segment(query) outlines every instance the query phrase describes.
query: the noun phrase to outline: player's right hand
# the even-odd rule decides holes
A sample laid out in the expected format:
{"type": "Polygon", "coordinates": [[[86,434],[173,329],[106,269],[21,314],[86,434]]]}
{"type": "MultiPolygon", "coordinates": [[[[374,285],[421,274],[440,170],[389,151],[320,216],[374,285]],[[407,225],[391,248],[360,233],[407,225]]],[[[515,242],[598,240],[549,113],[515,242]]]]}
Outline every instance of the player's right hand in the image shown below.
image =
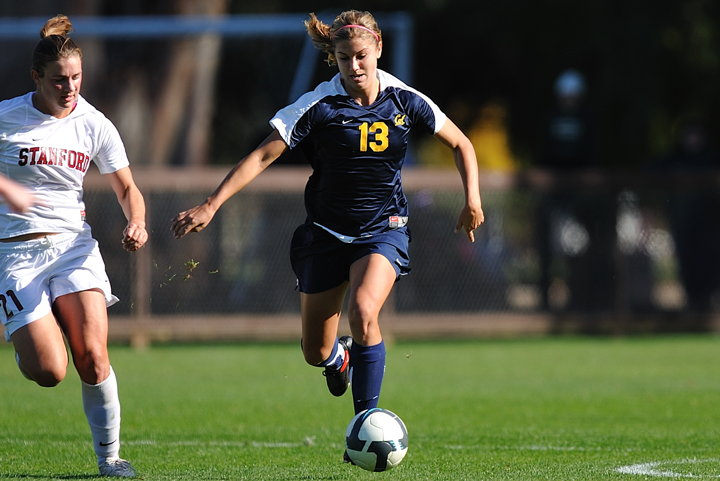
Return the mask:
{"type": "Polygon", "coordinates": [[[3,179],[4,183],[3,184],[2,195],[5,200],[13,212],[22,213],[27,212],[33,205],[46,206],[46,204],[24,187],[8,179],[3,179]]]}
{"type": "Polygon", "coordinates": [[[214,216],[215,212],[207,203],[203,203],[188,210],[179,213],[171,222],[171,229],[177,239],[181,238],[191,232],[200,232],[207,226],[214,216]]]}

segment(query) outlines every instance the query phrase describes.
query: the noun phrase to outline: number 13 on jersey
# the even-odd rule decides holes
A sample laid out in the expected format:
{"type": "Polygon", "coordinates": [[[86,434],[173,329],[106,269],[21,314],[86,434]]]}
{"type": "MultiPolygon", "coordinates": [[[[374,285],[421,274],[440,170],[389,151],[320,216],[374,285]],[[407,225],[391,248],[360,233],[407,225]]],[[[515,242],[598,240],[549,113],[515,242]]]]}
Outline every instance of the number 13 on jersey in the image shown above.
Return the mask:
{"type": "Polygon", "coordinates": [[[381,152],[386,150],[389,145],[389,130],[387,124],[384,122],[375,122],[369,125],[367,122],[363,122],[358,128],[360,131],[360,151],[364,152],[368,151],[368,148],[374,152],[381,152]]]}

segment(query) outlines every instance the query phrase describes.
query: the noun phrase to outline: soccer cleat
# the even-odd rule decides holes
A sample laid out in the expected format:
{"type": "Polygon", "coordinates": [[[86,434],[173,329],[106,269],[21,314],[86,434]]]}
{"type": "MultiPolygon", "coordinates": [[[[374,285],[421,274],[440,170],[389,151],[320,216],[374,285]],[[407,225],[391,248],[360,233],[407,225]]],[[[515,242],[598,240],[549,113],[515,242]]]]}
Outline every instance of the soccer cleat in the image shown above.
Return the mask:
{"type": "Polygon", "coordinates": [[[129,462],[120,458],[109,458],[99,464],[99,471],[101,476],[130,478],[135,477],[135,471],[129,462]]]}
{"type": "Polygon", "coordinates": [[[323,374],[326,378],[326,383],[331,394],[338,397],[343,395],[346,392],[350,382],[349,375],[350,348],[352,344],[352,338],[349,336],[343,336],[339,338],[339,343],[343,346],[345,353],[343,363],[339,370],[330,370],[326,368],[323,372],[323,374]]]}

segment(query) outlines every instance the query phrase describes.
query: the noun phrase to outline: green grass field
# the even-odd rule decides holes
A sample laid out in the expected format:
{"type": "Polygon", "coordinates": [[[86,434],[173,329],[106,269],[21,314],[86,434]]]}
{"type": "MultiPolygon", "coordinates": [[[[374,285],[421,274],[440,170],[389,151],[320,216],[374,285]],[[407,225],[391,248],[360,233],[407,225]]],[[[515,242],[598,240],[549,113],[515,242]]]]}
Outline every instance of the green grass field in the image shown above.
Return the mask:
{"type": "MultiPolygon", "coordinates": [[[[400,414],[409,428],[410,449],[402,465],[387,473],[369,473],[341,462],[345,427],[352,416],[351,397],[333,398],[326,391],[320,370],[305,365],[297,345],[262,344],[159,346],[142,352],[115,345],[110,349],[123,403],[123,457],[131,460],[144,480],[559,480],[564,481],[603,480],[720,479],[720,338],[711,335],[637,338],[550,338],[546,339],[445,342],[400,342],[390,345],[381,406],[400,414]]],[[[0,479],[93,479],[96,471],[80,400],[79,381],[73,370],[59,387],[45,390],[23,379],[16,369],[10,347],[0,347],[0,479]]]]}

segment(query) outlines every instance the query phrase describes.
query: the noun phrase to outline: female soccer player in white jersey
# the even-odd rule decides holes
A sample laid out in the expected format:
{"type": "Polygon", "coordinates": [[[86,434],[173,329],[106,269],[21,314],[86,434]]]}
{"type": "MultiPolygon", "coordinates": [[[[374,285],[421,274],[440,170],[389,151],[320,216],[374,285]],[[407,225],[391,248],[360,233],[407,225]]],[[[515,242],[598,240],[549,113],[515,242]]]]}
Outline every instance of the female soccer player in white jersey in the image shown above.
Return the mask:
{"type": "Polygon", "coordinates": [[[457,221],[456,230],[464,230],[469,240],[474,241],[474,231],[483,221],[476,157],[471,142],[440,110],[429,98],[377,67],[382,50],[382,35],[373,16],[369,12],[347,11],[337,16],[332,25],[323,24],[313,13],[305,24],[314,45],[326,53],[328,62],[337,65],[340,73],[278,112],[270,122],[274,130],[259,146],[237,164],[205,202],[179,214],[173,221],[172,228],[177,238],[204,229],[224,202],[246,185],[289,148],[301,148],[314,169],[305,189],[306,221],[295,232],[291,245],[291,263],[296,274],[301,298],[302,346],[305,359],[309,364],[323,367],[329,389],[336,396],[342,395],[348,387],[350,370],[355,412],[377,406],[385,366],[385,348],[378,322],[379,313],[396,280],[409,272],[408,248],[409,240],[407,200],[402,190],[400,173],[412,128],[431,133],[453,150],[464,187],[465,203],[457,221]],[[345,293],[349,291],[348,314],[352,337],[336,338],[345,293]]]}
{"type": "Polygon", "coordinates": [[[0,202],[0,317],[4,325],[6,338],[13,343],[20,372],[41,386],[54,387],[65,377],[68,359],[64,338],[69,345],[75,367],[81,380],[82,401],[89,425],[101,476],[134,477],[133,467],[119,456],[120,408],[116,378],[109,361],[107,346],[108,317],[106,307],[117,301],[111,291],[103,260],[85,219],[82,184],[90,162],[94,162],[101,173],[107,175],[128,222],[121,241],[127,251],[136,251],[147,241],[144,200],[133,179],[124,147],[117,131],[108,119],[80,96],[82,76],[82,52],[68,35],[73,27],[66,16],[57,16],[47,21],[41,31],[41,39],[34,50],[31,74],[37,89],[24,95],[0,102],[0,172],[28,190],[40,201],[25,212],[14,212],[6,202],[0,202]]]}

